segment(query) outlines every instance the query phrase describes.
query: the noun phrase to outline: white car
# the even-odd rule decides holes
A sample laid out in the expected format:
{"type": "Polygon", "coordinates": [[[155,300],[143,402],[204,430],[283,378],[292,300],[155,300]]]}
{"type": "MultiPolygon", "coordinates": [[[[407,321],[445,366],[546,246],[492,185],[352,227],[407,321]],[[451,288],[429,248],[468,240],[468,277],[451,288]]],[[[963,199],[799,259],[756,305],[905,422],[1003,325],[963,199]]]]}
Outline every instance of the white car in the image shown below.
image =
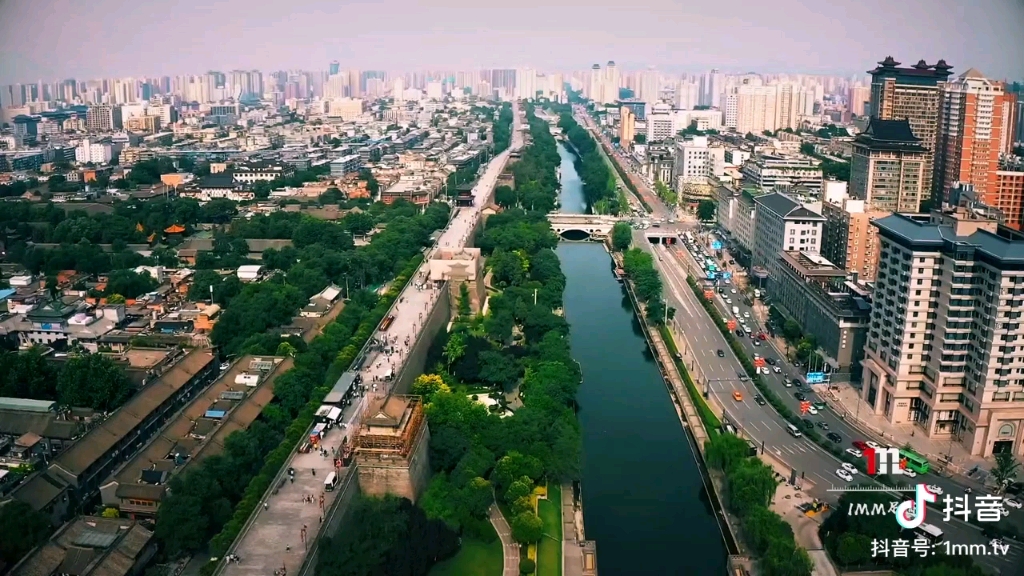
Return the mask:
{"type": "Polygon", "coordinates": [[[872,448],[876,450],[879,450],[883,448],[882,446],[872,441],[866,441],[865,444],[872,448]]]}
{"type": "Polygon", "coordinates": [[[1004,501],[1005,505],[1015,509],[1021,509],[1022,505],[1021,501],[1014,498],[1009,498],[1004,501]]]}
{"type": "Polygon", "coordinates": [[[845,462],[841,464],[842,468],[851,474],[855,474],[858,473],[858,469],[852,464],[845,462]]]}
{"type": "Polygon", "coordinates": [[[927,489],[934,494],[938,495],[942,495],[945,491],[940,487],[936,485],[926,485],[927,489]]]}
{"type": "Polygon", "coordinates": [[[750,319],[750,313],[745,311],[743,314],[744,318],[750,319]]]}
{"type": "Polygon", "coordinates": [[[811,406],[808,409],[808,414],[812,415],[816,415],[818,414],[818,410],[815,407],[811,406]]]}
{"type": "Polygon", "coordinates": [[[853,477],[851,473],[844,469],[840,469],[836,471],[836,475],[842,479],[848,482],[853,481],[853,477]]]}
{"type": "Polygon", "coordinates": [[[790,380],[786,380],[784,381],[784,385],[786,388],[790,388],[793,386],[790,380]]]}
{"type": "Polygon", "coordinates": [[[734,288],[733,288],[729,291],[733,294],[737,294],[737,290],[734,288]]]}
{"type": "Polygon", "coordinates": [[[778,366],[773,366],[773,370],[776,374],[780,374],[782,371],[780,367],[778,366]]]}
{"type": "Polygon", "coordinates": [[[917,474],[916,472],[908,468],[905,468],[901,470],[901,475],[902,475],[909,478],[914,478],[918,475],[917,474]]]}
{"type": "Polygon", "coordinates": [[[849,448],[844,451],[848,454],[849,454],[855,458],[861,458],[864,454],[859,450],[855,448],[849,448]]]}
{"type": "Polygon", "coordinates": [[[731,305],[732,303],[732,302],[731,298],[726,297],[725,300],[725,301],[727,305],[731,305]]]}

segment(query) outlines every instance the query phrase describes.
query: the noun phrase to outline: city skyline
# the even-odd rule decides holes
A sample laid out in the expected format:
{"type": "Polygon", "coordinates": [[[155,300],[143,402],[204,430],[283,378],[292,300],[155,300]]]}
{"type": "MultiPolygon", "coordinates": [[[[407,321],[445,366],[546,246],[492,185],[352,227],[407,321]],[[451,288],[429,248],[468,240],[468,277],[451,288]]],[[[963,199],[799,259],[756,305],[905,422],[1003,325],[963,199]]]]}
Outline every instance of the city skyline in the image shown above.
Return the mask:
{"type": "Polygon", "coordinates": [[[624,69],[640,69],[652,64],[667,73],[697,72],[715,67],[732,74],[748,71],[818,75],[859,75],[888,54],[903,62],[943,58],[959,70],[975,67],[993,79],[1024,79],[1024,63],[1012,53],[1014,23],[1024,22],[1024,6],[1011,0],[985,0],[961,15],[951,2],[889,6],[875,0],[814,7],[814,13],[806,16],[808,0],[782,0],[769,7],[743,0],[721,15],[717,6],[691,7],[664,0],[647,1],[640,5],[579,5],[575,2],[554,7],[521,1],[514,11],[474,6],[456,0],[422,9],[405,0],[373,4],[305,0],[292,14],[277,14],[275,6],[229,0],[201,9],[174,3],[141,6],[118,0],[98,0],[86,6],[63,0],[28,3],[5,3],[0,9],[0,83],[19,83],[70,77],[121,77],[197,73],[207,70],[253,69],[270,70],[322,70],[334,59],[344,68],[398,70],[507,68],[528,66],[543,70],[579,70],[612,58],[624,69]],[[882,26],[885,21],[919,23],[912,28],[882,26]],[[77,33],[68,33],[66,22],[74,22],[77,33]],[[53,38],[43,46],[38,38],[53,38]]]}

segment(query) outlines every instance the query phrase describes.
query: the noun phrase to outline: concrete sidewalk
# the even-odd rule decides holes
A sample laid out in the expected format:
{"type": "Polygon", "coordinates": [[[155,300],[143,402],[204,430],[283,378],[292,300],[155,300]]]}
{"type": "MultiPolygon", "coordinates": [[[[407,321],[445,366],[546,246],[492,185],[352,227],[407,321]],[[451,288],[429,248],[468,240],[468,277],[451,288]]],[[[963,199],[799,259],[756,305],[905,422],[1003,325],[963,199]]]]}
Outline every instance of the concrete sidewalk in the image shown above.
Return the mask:
{"type": "Polygon", "coordinates": [[[848,384],[841,384],[830,390],[824,385],[815,385],[815,391],[828,402],[837,413],[845,416],[846,421],[855,427],[893,446],[902,447],[909,444],[913,450],[927,457],[939,468],[944,468],[948,474],[965,475],[967,471],[976,466],[986,470],[992,466],[984,457],[971,455],[960,443],[946,439],[935,439],[927,437],[917,425],[912,423],[890,424],[882,414],[875,414],[869,404],[863,401],[860,396],[860,389],[848,384]]]}

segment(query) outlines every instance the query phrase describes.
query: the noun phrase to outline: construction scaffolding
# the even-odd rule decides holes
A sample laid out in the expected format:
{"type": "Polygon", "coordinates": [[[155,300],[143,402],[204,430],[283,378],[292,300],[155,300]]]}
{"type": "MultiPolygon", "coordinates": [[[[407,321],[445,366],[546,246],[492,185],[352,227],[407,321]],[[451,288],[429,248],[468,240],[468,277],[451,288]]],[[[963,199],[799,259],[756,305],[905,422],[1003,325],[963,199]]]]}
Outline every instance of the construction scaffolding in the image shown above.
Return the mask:
{"type": "Polygon", "coordinates": [[[424,416],[421,396],[392,395],[371,404],[364,413],[354,444],[356,456],[382,459],[407,458],[412,452],[415,442],[424,423],[424,416]]]}

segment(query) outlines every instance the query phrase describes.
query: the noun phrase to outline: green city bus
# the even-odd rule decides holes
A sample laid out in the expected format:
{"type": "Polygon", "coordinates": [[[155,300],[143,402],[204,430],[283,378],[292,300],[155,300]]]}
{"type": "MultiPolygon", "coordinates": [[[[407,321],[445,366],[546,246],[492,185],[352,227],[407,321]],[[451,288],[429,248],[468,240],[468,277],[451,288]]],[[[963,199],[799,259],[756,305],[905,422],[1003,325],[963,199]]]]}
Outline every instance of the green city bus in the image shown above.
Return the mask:
{"type": "Polygon", "coordinates": [[[928,472],[930,467],[928,460],[920,454],[908,449],[900,449],[901,460],[906,460],[906,468],[918,473],[923,474],[928,472]]]}

